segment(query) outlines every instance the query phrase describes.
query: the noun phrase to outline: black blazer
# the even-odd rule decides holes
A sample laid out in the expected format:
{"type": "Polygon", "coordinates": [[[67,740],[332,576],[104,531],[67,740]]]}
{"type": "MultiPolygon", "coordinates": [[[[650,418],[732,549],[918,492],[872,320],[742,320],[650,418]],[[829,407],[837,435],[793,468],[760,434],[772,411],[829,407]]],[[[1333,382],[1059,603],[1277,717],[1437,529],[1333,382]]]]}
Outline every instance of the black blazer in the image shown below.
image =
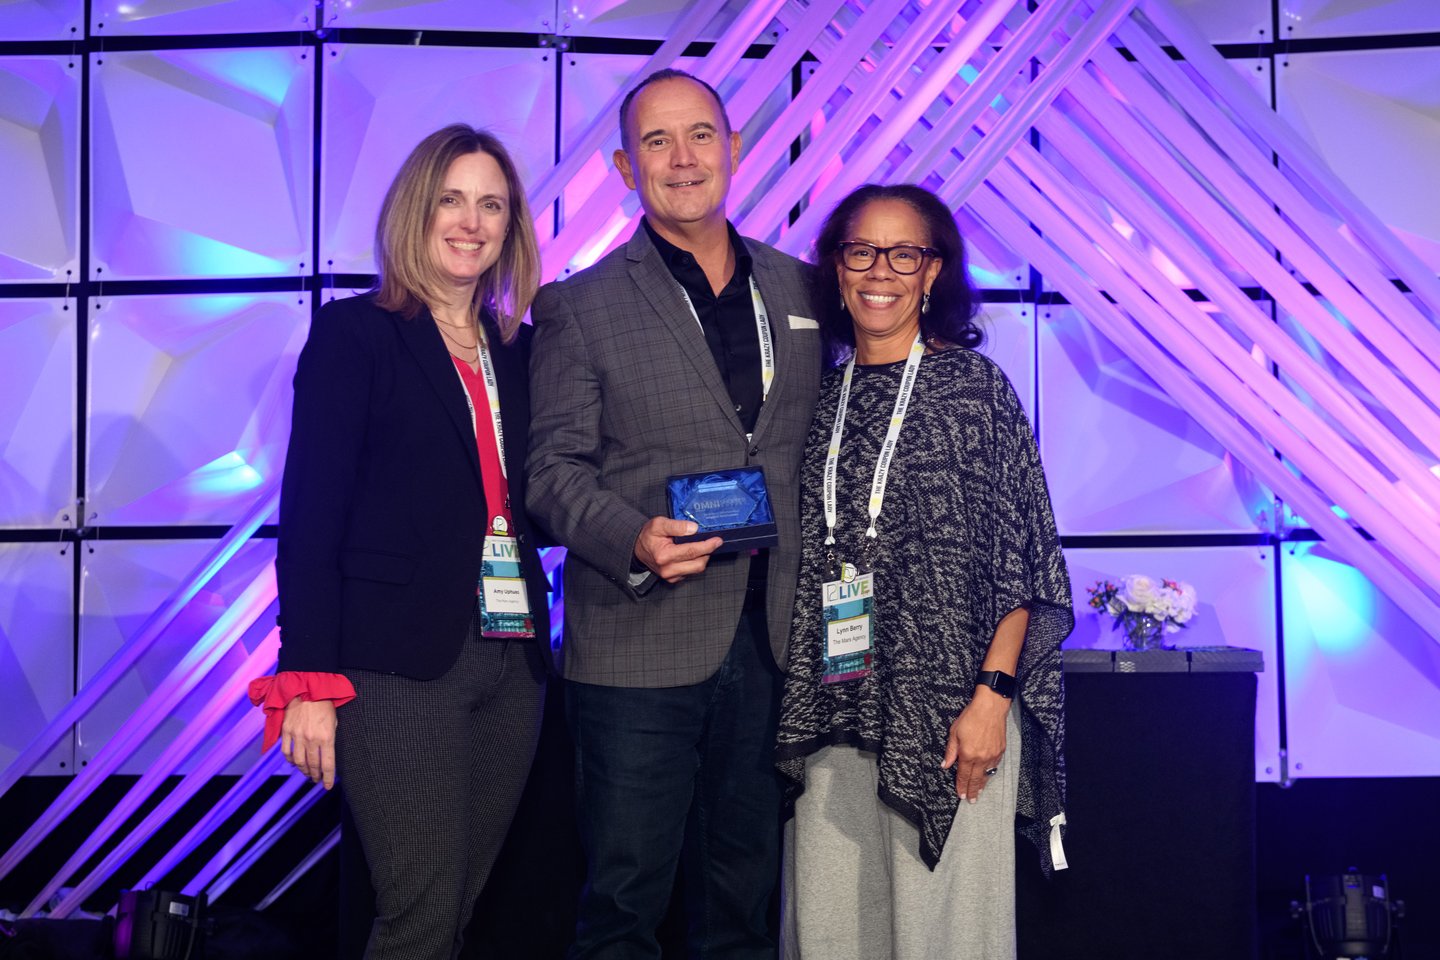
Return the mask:
{"type": "MultiPolygon", "coordinates": [[[[333,672],[354,667],[423,679],[440,677],[456,660],[467,634],[482,557],[486,510],[476,443],[463,388],[438,329],[427,311],[412,321],[377,307],[369,295],[326,303],[317,313],[297,365],[293,419],[281,494],[277,570],[281,633],[280,670],[333,672]]],[[[540,646],[550,664],[548,590],[524,504],[529,408],[527,371],[531,329],[523,325],[514,344],[504,346],[486,317],[501,402],[507,475],[521,558],[540,646]]],[[[483,406],[478,427],[487,428],[483,406]]]]}

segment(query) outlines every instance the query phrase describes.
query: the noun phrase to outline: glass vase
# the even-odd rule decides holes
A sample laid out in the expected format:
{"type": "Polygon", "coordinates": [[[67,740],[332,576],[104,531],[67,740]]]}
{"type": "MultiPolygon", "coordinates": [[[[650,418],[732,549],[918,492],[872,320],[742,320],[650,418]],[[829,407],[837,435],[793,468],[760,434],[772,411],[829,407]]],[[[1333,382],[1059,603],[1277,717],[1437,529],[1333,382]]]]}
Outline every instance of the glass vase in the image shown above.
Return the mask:
{"type": "Polygon", "coordinates": [[[1172,645],[1166,641],[1166,624],[1164,619],[1142,614],[1137,614],[1125,618],[1124,632],[1125,636],[1124,644],[1126,649],[1134,651],[1171,649],[1172,645]]]}

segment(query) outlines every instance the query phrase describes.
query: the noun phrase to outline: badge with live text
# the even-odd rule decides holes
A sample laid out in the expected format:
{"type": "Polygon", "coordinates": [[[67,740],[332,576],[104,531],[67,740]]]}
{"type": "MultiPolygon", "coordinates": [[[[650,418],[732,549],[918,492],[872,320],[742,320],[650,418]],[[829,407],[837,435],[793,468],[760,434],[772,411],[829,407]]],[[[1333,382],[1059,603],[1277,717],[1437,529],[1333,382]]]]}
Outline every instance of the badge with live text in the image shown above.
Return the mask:
{"type": "Polygon", "coordinates": [[[860,572],[854,564],[841,563],[839,578],[822,584],[822,611],[824,654],[823,683],[834,683],[863,678],[871,673],[874,648],[873,591],[873,574],[860,572]]]}
{"type": "Polygon", "coordinates": [[[515,537],[489,535],[485,539],[481,574],[477,592],[481,606],[482,636],[500,638],[533,638],[536,633],[520,562],[518,542],[515,537]]]}

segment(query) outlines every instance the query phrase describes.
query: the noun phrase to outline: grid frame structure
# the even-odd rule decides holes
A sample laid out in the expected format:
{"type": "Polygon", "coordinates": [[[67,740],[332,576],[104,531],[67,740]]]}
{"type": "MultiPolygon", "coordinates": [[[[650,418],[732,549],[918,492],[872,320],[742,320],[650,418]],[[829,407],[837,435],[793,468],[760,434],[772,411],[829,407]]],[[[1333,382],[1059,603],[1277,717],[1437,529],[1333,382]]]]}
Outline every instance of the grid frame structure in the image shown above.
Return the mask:
{"type": "MultiPolygon", "coordinates": [[[[534,62],[553,107],[551,163],[565,162],[567,58],[623,56],[639,62],[661,50],[677,23],[705,3],[638,4],[637,29],[577,27],[555,4],[508,11],[522,18],[468,30],[442,2],[437,20],[347,22],[321,3],[267,3],[264,15],[233,32],[153,18],[118,29],[101,1],[20,4],[38,11],[19,38],[0,41],[0,71],[23,62],[62,76],[49,114],[75,116],[72,140],[53,132],[67,120],[33,119],[45,163],[58,164],[59,204],[39,215],[67,248],[44,270],[0,275],[0,310],[36,302],[69,320],[73,341],[62,353],[75,364],[60,387],[74,403],[69,469],[53,449],[45,450],[47,490],[68,489],[73,496],[0,519],[0,544],[49,544],[73,566],[70,629],[75,663],[88,663],[81,637],[95,541],[204,544],[194,552],[210,558],[239,530],[263,553],[274,534],[266,482],[279,477],[272,446],[284,438],[284,413],[275,406],[309,314],[327,298],[368,285],[363,253],[336,263],[327,245],[323,163],[329,110],[326,64],[344,49],[496,52],[534,62]],[[95,360],[106,347],[96,336],[112,305],[140,303],[147,298],[198,303],[210,299],[289,304],[290,329],[252,402],[268,409],[267,429],[239,425],[232,446],[260,451],[259,460],[213,458],[176,468],[176,481],[216,484],[231,494],[230,506],[216,514],[108,511],[92,451],[107,429],[98,412],[95,360]],[[166,239],[106,225],[96,178],[114,172],[114,124],[104,100],[117,69],[133,61],[147,82],[163,84],[177,62],[233,64],[243,58],[288,62],[293,73],[261,66],[248,98],[217,90],[230,113],[303,128],[275,149],[267,196],[283,188],[289,198],[272,217],[292,232],[285,254],[241,260],[241,267],[216,272],[173,257],[162,270],[117,267],[95,244],[165,249],[166,239]]],[[[1184,409],[1094,327],[1045,274],[966,207],[959,214],[978,253],[975,276],[990,307],[993,349],[1021,389],[1052,471],[1064,541],[1096,575],[1132,572],[1115,565],[1146,563],[1145,572],[1171,576],[1197,562],[1201,569],[1258,565],[1240,584],[1217,575],[1205,615],[1210,624],[1249,624],[1248,636],[1266,653],[1256,779],[1440,772],[1440,761],[1422,749],[1386,754],[1386,765],[1322,745],[1326,717],[1337,697],[1361,715],[1373,690],[1336,691],[1337,661],[1316,674],[1304,666],[1366,647],[1407,618],[1366,580],[1322,548],[1323,537],[1189,418],[1184,409]],[[1122,463],[1104,446],[1065,452],[1066,430],[1095,429],[1061,413],[1074,395],[1098,399],[1083,417],[1101,421],[1121,415],[1150,424],[1154,435],[1125,447],[1139,465],[1122,463]],[[1286,612],[1334,596],[1360,596],[1379,610],[1369,623],[1297,617],[1301,637],[1287,648],[1286,612]],[[1166,518],[1167,497],[1206,506],[1166,518]],[[1140,478],[1133,497],[1109,477],[1140,478]],[[1072,484],[1070,469],[1092,471],[1072,484]]],[[[1440,48],[1440,26],[1401,3],[1368,19],[1358,3],[1304,4],[1287,0],[1211,4],[1208,40],[1288,118],[1302,118],[1308,76],[1351,54],[1384,59],[1440,48]]],[[[705,58],[721,46],[740,5],[712,0],[713,14],[679,52],[705,58]]],[[[787,5],[736,56],[758,61],[799,27],[799,15],[787,5]]],[[[47,748],[44,772],[75,773],[91,753],[71,735],[69,748],[47,748]]],[[[796,99],[828,58],[820,51],[786,73],[782,94],[796,99]]],[[[553,241],[576,211],[557,190],[537,216],[553,241]]],[[[238,581],[216,596],[264,613],[273,598],[238,581]]],[[[783,164],[755,181],[736,213],[749,217],[784,171],[783,164]]],[[[1278,324],[1286,320],[1263,286],[1240,279],[1246,295],[1278,324]]],[[[1423,219],[1404,228],[1432,270],[1438,265],[1423,219]]],[[[159,737],[126,760],[138,774],[166,754],[159,737]]],[[[559,274],[599,255],[592,245],[546,268],[559,274]]],[[[1352,159],[1350,186],[1368,201],[1363,156],[1352,159]]],[[[1433,644],[1402,656],[1423,677],[1433,644]]],[[[205,691],[191,688],[176,703],[202,713],[205,691]]],[[[869,4],[841,4],[847,25],[859,19],[869,4]]],[[[134,609],[130,631],[145,633],[148,611],[134,609]]],[[[1114,643],[1089,620],[1086,643],[1114,643]]],[[[232,638],[244,650],[263,648],[265,636],[232,638]]],[[[1043,154],[1047,138],[1034,126],[1025,135],[1043,154]]],[[[1208,627],[1185,637],[1188,643],[1217,638],[1208,627]]],[[[842,174],[834,165],[817,172],[817,182],[842,174]]],[[[22,400],[0,390],[10,409],[23,410],[22,400]]],[[[74,693],[93,677],[76,668],[74,693]]],[[[215,769],[249,770],[249,761],[232,761],[215,769]]],[[[791,224],[804,217],[804,204],[786,212],[791,224]]],[[[147,189],[162,200],[163,178],[147,189]]],[[[12,624],[12,644],[27,642],[12,624]]],[[[1433,747],[1423,728],[1416,744],[1433,747]]],[[[1369,716],[1383,728],[1384,710],[1369,716]]]]}

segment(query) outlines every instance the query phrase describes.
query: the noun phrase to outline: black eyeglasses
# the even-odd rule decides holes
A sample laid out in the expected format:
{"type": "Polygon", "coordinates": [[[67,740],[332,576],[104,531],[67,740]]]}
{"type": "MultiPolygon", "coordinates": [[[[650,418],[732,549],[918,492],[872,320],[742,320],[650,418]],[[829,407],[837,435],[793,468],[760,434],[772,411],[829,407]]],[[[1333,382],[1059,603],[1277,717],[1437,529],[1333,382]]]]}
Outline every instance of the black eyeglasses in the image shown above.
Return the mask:
{"type": "Polygon", "coordinates": [[[861,241],[841,241],[838,245],[841,262],[846,269],[856,272],[866,272],[874,266],[880,256],[884,255],[891,269],[898,274],[909,275],[917,273],[923,265],[926,257],[937,257],[940,252],[933,248],[910,245],[899,245],[882,248],[870,243],[861,241]]]}

